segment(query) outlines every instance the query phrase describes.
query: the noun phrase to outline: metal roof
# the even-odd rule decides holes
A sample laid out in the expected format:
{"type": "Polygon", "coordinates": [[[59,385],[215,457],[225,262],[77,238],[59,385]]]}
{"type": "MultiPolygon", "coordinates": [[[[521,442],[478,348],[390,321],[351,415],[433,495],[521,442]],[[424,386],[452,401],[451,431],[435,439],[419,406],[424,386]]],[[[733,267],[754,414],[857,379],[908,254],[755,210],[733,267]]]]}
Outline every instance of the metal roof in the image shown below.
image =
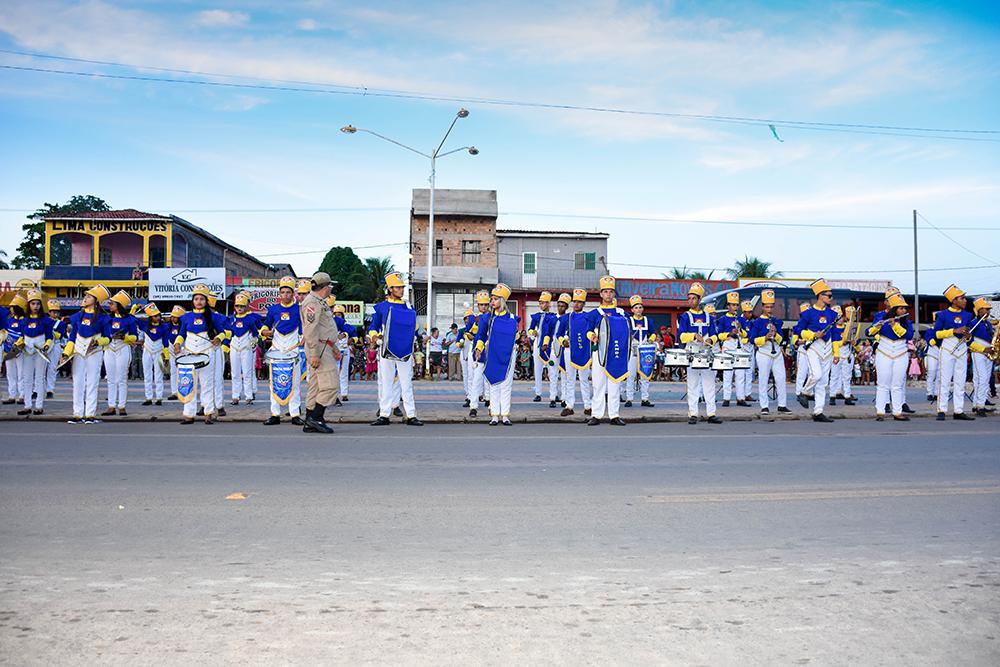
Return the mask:
{"type": "Polygon", "coordinates": [[[502,236],[511,237],[538,237],[561,238],[578,238],[605,239],[609,238],[609,234],[602,232],[551,231],[545,230],[512,230],[508,229],[504,230],[497,229],[496,233],[498,237],[502,236]]]}
{"type": "MultiPolygon", "coordinates": [[[[435,189],[435,215],[460,215],[496,218],[498,214],[496,190],[435,189]]],[[[429,216],[429,209],[430,189],[413,189],[411,209],[413,215],[429,216]]]]}

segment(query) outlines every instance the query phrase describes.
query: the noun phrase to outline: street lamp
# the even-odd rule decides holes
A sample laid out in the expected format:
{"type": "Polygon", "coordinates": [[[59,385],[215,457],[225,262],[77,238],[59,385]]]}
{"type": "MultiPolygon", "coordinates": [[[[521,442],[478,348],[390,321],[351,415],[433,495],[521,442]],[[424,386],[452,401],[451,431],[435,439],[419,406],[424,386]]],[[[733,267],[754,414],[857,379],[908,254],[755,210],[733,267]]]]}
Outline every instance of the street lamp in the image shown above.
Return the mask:
{"type": "MultiPolygon", "coordinates": [[[[428,336],[432,327],[432,307],[433,301],[432,288],[433,284],[432,275],[434,244],[434,219],[436,162],[438,158],[464,151],[475,157],[480,151],[474,146],[466,146],[450,150],[442,153],[441,150],[458,119],[468,117],[470,111],[460,107],[436,149],[429,153],[418,150],[374,131],[349,125],[342,127],[341,131],[346,134],[367,133],[419,155],[430,160],[429,191],[429,217],[427,259],[427,329],[428,336]]],[[[425,354],[425,369],[428,373],[430,369],[430,354],[425,354]]]]}

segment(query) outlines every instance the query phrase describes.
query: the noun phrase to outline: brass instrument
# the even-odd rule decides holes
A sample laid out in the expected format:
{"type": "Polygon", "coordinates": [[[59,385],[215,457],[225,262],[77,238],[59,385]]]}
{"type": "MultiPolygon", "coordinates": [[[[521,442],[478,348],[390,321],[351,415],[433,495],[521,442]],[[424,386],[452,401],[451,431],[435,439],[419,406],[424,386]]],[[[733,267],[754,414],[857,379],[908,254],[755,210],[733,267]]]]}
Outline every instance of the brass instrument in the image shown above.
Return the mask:
{"type": "Polygon", "coordinates": [[[992,362],[997,363],[1000,359],[1000,323],[992,325],[994,326],[994,333],[990,345],[991,351],[986,353],[986,355],[992,362]]]}
{"type": "Polygon", "coordinates": [[[776,328],[773,323],[774,322],[769,321],[767,325],[767,336],[769,341],[771,345],[771,354],[773,355],[776,351],[774,345],[774,336],[777,332],[776,328]]]}

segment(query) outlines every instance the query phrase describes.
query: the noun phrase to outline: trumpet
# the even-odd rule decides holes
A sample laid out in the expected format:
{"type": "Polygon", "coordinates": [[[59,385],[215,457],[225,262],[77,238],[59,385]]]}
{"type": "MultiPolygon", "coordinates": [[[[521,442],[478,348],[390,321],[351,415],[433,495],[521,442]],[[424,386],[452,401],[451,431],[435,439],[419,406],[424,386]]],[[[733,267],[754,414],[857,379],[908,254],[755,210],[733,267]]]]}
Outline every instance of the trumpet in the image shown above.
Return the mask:
{"type": "Polygon", "coordinates": [[[770,349],[772,355],[776,352],[775,348],[774,337],[777,332],[776,328],[773,323],[769,321],[767,325],[767,335],[766,337],[770,343],[771,348],[770,349]]]}

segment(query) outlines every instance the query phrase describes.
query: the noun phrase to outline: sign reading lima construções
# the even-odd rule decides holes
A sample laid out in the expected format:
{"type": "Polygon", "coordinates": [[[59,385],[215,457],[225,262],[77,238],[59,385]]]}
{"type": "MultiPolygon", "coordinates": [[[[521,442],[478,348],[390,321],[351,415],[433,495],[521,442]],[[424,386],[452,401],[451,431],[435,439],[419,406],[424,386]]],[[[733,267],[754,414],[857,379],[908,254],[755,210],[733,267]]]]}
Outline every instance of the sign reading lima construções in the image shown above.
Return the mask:
{"type": "Polygon", "coordinates": [[[221,267],[190,267],[182,269],[172,268],[149,269],[149,301],[164,300],[174,301],[191,299],[193,287],[199,284],[207,285],[212,294],[219,298],[225,298],[226,283],[225,278],[225,269],[221,267]]]}
{"type": "Polygon", "coordinates": [[[49,223],[52,232],[108,233],[113,232],[131,232],[135,233],[152,232],[167,233],[169,223],[154,221],[127,221],[97,220],[95,221],[54,221],[49,223]]]}

